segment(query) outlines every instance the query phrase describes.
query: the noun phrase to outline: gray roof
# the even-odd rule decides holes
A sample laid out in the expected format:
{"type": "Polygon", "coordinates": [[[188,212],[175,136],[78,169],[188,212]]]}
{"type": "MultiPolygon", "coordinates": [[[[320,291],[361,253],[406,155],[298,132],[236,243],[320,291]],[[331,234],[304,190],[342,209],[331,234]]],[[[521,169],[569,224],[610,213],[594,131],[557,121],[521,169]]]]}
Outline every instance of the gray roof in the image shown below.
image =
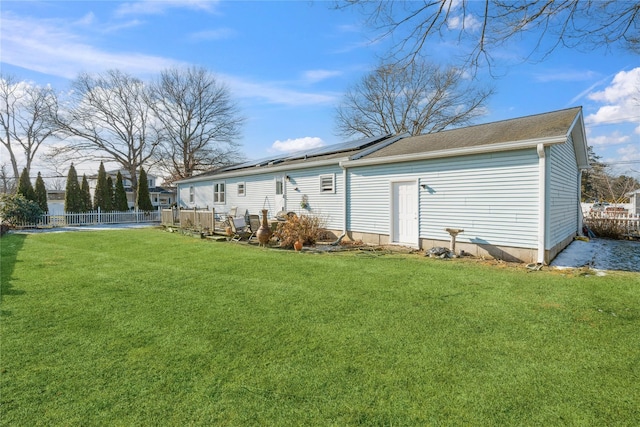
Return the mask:
{"type": "Polygon", "coordinates": [[[484,146],[494,144],[558,137],[567,137],[576,118],[581,113],[581,106],[573,108],[523,117],[439,132],[404,138],[364,157],[368,159],[406,155],[484,146]]]}

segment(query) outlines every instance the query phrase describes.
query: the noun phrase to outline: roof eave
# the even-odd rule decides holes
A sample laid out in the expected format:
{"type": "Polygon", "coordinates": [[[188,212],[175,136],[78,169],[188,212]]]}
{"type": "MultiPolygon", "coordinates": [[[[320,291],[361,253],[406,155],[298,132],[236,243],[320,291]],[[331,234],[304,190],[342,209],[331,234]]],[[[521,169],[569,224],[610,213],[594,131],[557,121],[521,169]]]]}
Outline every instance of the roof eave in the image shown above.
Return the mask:
{"type": "Polygon", "coordinates": [[[551,145],[564,143],[567,139],[566,134],[558,136],[500,143],[469,147],[441,150],[430,152],[416,153],[393,156],[373,158],[366,158],[341,162],[340,165],[344,167],[364,166],[373,165],[432,159],[498,152],[503,151],[509,151],[523,149],[536,148],[538,144],[542,144],[546,146],[551,145]]]}

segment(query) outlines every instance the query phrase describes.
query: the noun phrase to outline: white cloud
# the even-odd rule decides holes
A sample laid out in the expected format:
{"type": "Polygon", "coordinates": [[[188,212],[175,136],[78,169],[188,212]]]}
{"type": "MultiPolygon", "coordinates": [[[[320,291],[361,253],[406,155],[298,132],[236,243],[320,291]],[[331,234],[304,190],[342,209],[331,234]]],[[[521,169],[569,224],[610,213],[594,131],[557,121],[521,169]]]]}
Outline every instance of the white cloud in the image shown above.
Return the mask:
{"type": "MultiPolygon", "coordinates": [[[[17,17],[10,13],[3,13],[0,19],[2,51],[2,62],[8,64],[50,75],[73,79],[81,72],[103,72],[109,69],[118,69],[144,79],[166,68],[189,65],[173,59],[133,52],[108,52],[91,45],[85,32],[74,33],[74,27],[55,20],[41,20],[17,17]]],[[[234,76],[227,75],[220,78],[230,86],[234,96],[256,100],[263,100],[268,103],[292,106],[313,105],[334,105],[342,94],[330,92],[301,91],[287,87],[288,83],[252,81],[234,76]]],[[[307,76],[316,79],[327,78],[335,72],[323,70],[309,72],[307,76]]],[[[88,15],[80,21],[85,23],[91,20],[88,15]]]]}
{"type": "Polygon", "coordinates": [[[229,75],[221,77],[230,87],[234,96],[238,96],[244,98],[263,99],[270,103],[293,106],[312,105],[320,105],[318,104],[330,105],[335,104],[340,95],[331,93],[323,93],[303,92],[287,88],[278,83],[266,82],[253,82],[229,75]]]}
{"type": "Polygon", "coordinates": [[[166,12],[167,10],[175,8],[181,8],[209,12],[215,12],[215,6],[220,2],[216,0],[165,0],[161,1],[155,0],[145,0],[141,1],[131,2],[121,4],[116,11],[116,16],[133,15],[147,15],[162,14],[166,12]]]}
{"type": "MultiPolygon", "coordinates": [[[[599,74],[591,70],[568,70],[564,69],[556,70],[552,69],[541,73],[534,74],[534,79],[539,82],[544,82],[542,83],[557,81],[565,82],[588,81],[593,80],[599,74]]],[[[596,87],[593,86],[588,89],[592,90],[596,87]]]]}
{"type": "Polygon", "coordinates": [[[314,83],[334,77],[339,76],[343,73],[341,71],[333,70],[309,70],[304,73],[304,79],[310,83],[314,83]]]}
{"type": "Polygon", "coordinates": [[[482,24],[473,14],[469,14],[467,15],[463,15],[451,16],[447,21],[447,28],[454,30],[463,30],[474,32],[480,29],[482,24]]]}
{"type": "Polygon", "coordinates": [[[180,65],[178,61],[160,57],[135,53],[113,53],[104,51],[87,44],[86,38],[75,34],[66,27],[63,23],[51,20],[38,20],[26,18],[21,18],[5,13],[1,18],[2,62],[47,74],[68,78],[75,78],[80,71],[97,72],[115,68],[137,75],[153,73],[168,67],[180,65]]]}
{"type": "Polygon", "coordinates": [[[588,139],[589,145],[594,146],[602,146],[615,145],[625,143],[629,141],[630,139],[629,135],[622,134],[618,131],[615,131],[610,134],[606,135],[601,135],[594,137],[589,137],[588,139]]]}
{"type": "Polygon", "coordinates": [[[321,138],[317,137],[301,137],[303,138],[289,139],[284,141],[276,140],[272,145],[272,150],[280,152],[291,152],[310,149],[316,148],[324,146],[324,143],[321,138]]]}
{"type": "Polygon", "coordinates": [[[601,91],[593,92],[588,95],[589,99],[606,105],[601,106],[596,113],[588,115],[585,119],[586,123],[591,125],[603,123],[638,123],[639,119],[638,117],[640,109],[640,66],[627,72],[623,71],[617,73],[608,87],[601,91]]]}

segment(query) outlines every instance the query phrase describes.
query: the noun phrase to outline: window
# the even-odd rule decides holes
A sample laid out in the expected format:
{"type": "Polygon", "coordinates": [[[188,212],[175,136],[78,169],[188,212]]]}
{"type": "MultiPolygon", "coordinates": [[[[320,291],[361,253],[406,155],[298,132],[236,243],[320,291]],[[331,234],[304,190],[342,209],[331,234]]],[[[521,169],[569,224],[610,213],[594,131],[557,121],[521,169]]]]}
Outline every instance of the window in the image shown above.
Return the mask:
{"type": "Polygon", "coordinates": [[[322,175],[319,177],[320,181],[320,193],[335,193],[335,176],[334,174],[331,174],[327,175],[322,175]]]}
{"type": "Polygon", "coordinates": [[[195,187],[191,186],[189,188],[189,201],[190,203],[194,203],[195,196],[194,193],[194,188],[195,187]]]}
{"type": "Polygon", "coordinates": [[[281,178],[276,178],[276,195],[282,195],[284,194],[284,190],[283,181],[281,178]]]}
{"type": "Polygon", "coordinates": [[[154,181],[152,179],[148,179],[148,187],[150,188],[154,188],[154,181]]]}
{"type": "Polygon", "coordinates": [[[240,196],[245,196],[245,183],[243,182],[237,184],[237,195],[240,196]]]}
{"type": "Polygon", "coordinates": [[[225,203],[225,183],[217,183],[215,184],[214,185],[214,203],[225,203]]]}

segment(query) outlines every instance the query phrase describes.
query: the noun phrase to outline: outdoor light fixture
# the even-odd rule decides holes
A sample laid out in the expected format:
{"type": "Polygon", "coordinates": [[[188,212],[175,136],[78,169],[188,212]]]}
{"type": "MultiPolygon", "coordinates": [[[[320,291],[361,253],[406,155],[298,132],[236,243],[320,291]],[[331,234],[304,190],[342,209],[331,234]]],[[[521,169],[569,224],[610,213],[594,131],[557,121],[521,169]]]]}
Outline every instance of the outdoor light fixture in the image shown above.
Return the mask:
{"type": "Polygon", "coordinates": [[[286,175],[285,177],[287,182],[290,182],[290,176],[286,175]]]}

